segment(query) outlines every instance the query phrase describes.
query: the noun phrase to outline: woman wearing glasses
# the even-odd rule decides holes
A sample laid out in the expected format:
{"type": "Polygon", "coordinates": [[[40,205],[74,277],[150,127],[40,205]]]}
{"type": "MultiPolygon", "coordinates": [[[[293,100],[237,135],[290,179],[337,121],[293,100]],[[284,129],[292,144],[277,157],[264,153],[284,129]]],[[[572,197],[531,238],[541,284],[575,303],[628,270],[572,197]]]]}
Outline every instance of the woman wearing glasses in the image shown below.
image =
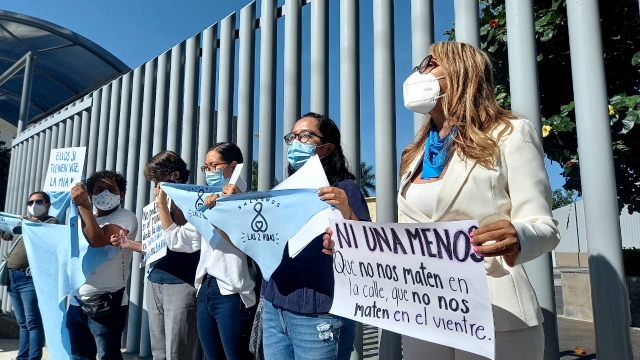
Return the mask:
{"type": "MultiPolygon", "coordinates": [[[[412,111],[428,115],[427,120],[412,143],[403,151],[400,170],[401,178],[398,201],[401,222],[422,223],[477,219],[480,227],[471,233],[474,251],[484,258],[494,315],[496,359],[542,359],[544,352],[543,318],[535,294],[522,265],[555,248],[559,241],[558,226],[551,213],[551,192],[544,162],[543,152],[537,129],[527,120],[499,107],[494,96],[493,71],[491,63],[486,54],[470,45],[456,42],[443,42],[432,45],[430,53],[405,82],[403,89],[405,106],[412,111]]],[[[421,359],[426,356],[436,359],[483,359],[473,354],[403,336],[404,359],[421,359]]]]}
{"type": "MultiPolygon", "coordinates": [[[[190,280],[194,284],[197,294],[195,301],[195,314],[199,339],[208,360],[243,360],[252,358],[249,348],[249,339],[256,305],[255,281],[250,272],[247,256],[221,238],[216,243],[215,249],[210,244],[209,239],[205,239],[191,223],[187,222],[181,210],[173,203],[169,207],[166,193],[157,185],[155,191],[159,214],[168,248],[172,252],[199,254],[199,260],[194,270],[195,278],[190,280]]],[[[223,186],[223,194],[240,193],[238,187],[227,183],[237,164],[244,162],[239,148],[234,143],[222,142],[214,145],[207,153],[205,158],[206,164],[200,168],[205,175],[207,186],[223,186]]],[[[187,177],[179,169],[187,165],[174,152],[163,152],[151,159],[145,170],[145,176],[156,181],[170,181],[187,182],[187,177]],[[168,158],[170,162],[179,166],[168,166],[168,158]],[[174,153],[169,158],[166,153],[174,153]]],[[[179,327],[177,323],[165,328],[167,339],[183,339],[185,344],[190,344],[191,348],[180,353],[175,353],[171,358],[167,347],[167,359],[185,359],[192,358],[194,348],[193,337],[189,338],[186,324],[179,327]]],[[[165,304],[170,304],[174,308],[186,306],[175,295],[173,300],[166,297],[165,304]]],[[[217,194],[205,199],[205,205],[213,206],[217,194]]],[[[192,264],[180,264],[179,267],[185,272],[192,268],[192,264]]],[[[124,238],[119,245],[125,247],[130,243],[124,238]]],[[[152,334],[159,330],[149,329],[152,334]]]]}
{"type": "MultiPolygon", "coordinates": [[[[41,359],[42,351],[45,341],[44,331],[36,294],[25,247],[22,237],[21,224],[19,223],[14,230],[14,235],[0,231],[0,237],[4,240],[14,240],[14,245],[7,258],[8,278],[7,291],[11,301],[20,330],[18,359],[30,360],[41,359]]],[[[56,224],[60,222],[54,217],[49,216],[48,212],[51,204],[49,194],[39,191],[30,195],[27,204],[28,217],[23,217],[31,221],[56,224]]]]}
{"type": "MultiPolygon", "coordinates": [[[[350,359],[355,333],[355,322],[328,313],[332,303],[334,281],[332,267],[332,258],[323,254],[330,251],[323,246],[323,234],[308,234],[314,240],[294,258],[285,255],[280,265],[268,281],[263,281],[261,293],[264,299],[263,322],[263,341],[265,360],[314,359],[350,359]]],[[[319,189],[320,198],[337,207],[341,212],[345,219],[371,221],[365,200],[358,186],[354,181],[355,177],[349,170],[341,145],[339,129],[333,121],[324,115],[309,112],[296,122],[292,132],[285,136],[285,142],[289,145],[287,156],[289,162],[288,173],[292,174],[314,155],[318,154],[331,186],[319,189]]],[[[283,254],[288,254],[286,247],[283,254]]]]}

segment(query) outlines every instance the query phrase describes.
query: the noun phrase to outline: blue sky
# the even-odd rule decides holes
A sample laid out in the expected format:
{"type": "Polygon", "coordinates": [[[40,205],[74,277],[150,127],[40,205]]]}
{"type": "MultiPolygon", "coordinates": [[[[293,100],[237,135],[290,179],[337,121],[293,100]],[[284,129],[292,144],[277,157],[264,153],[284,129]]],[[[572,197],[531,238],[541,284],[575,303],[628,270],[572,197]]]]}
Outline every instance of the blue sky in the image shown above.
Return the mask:
{"type": "MultiPolygon", "coordinates": [[[[0,5],[1,9],[30,15],[62,26],[78,33],[108,50],[132,68],[139,66],[183,40],[199,32],[249,3],[249,0],[121,0],[99,1],[75,0],[4,0],[0,5]]],[[[402,83],[413,67],[411,60],[410,25],[410,0],[395,1],[395,54],[397,142],[396,149],[397,156],[413,138],[413,114],[402,105],[402,83]]],[[[371,59],[373,52],[373,12],[371,0],[362,0],[360,4],[360,26],[362,35],[360,52],[361,62],[361,138],[362,160],[374,165],[374,148],[373,63],[371,59]]],[[[340,98],[339,93],[339,0],[330,0],[329,89],[329,116],[339,123],[340,98]]],[[[311,6],[303,6],[302,17],[302,113],[309,111],[310,33],[309,29],[311,6]]],[[[453,26],[453,0],[434,0],[436,42],[447,38],[442,34],[453,26]]],[[[278,24],[277,104],[283,104],[283,67],[284,19],[279,19],[278,24]]],[[[560,188],[564,182],[559,165],[547,162],[552,188],[560,188]]],[[[283,146],[276,146],[276,176],[282,173],[283,146]]],[[[280,105],[275,113],[278,124],[276,132],[279,137],[286,132],[282,128],[282,110],[280,105]]],[[[257,49],[255,58],[259,60],[259,32],[256,37],[257,49]]],[[[257,116],[258,104],[256,103],[255,132],[258,132],[257,116]]],[[[259,0],[257,6],[257,17],[261,13],[259,0]]],[[[254,155],[257,151],[258,145],[255,138],[254,155]]],[[[285,0],[277,0],[279,6],[285,0]]]]}

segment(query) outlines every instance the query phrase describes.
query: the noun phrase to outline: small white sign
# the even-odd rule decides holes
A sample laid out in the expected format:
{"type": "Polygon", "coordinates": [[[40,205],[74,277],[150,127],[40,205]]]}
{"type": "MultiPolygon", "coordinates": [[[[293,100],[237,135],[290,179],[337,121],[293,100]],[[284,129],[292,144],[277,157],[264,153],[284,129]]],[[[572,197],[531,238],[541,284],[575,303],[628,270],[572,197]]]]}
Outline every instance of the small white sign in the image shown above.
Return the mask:
{"type": "Polygon", "coordinates": [[[163,234],[163,230],[159,215],[157,204],[154,201],[143,208],[142,229],[142,260],[139,266],[142,268],[146,265],[158,260],[165,256],[167,251],[167,244],[163,234]]]}
{"type": "Polygon", "coordinates": [[[84,171],[86,151],[86,147],[76,147],[74,148],[64,148],[51,150],[50,159],[44,184],[43,191],[48,192],[68,192],[76,183],[80,182],[84,171]]]}
{"type": "Polygon", "coordinates": [[[484,260],[473,251],[469,235],[477,226],[477,221],[467,221],[415,224],[372,223],[343,220],[331,220],[336,252],[333,258],[335,285],[333,303],[330,313],[411,337],[459,349],[493,359],[495,337],[491,301],[486,276],[484,260]]]}

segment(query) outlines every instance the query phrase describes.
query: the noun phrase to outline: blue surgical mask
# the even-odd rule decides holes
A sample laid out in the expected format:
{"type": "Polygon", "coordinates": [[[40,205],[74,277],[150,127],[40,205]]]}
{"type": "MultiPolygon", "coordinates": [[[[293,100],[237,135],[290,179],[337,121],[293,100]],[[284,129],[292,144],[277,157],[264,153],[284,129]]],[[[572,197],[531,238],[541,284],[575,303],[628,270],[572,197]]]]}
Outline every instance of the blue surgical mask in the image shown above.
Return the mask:
{"type": "Polygon", "coordinates": [[[205,179],[208,186],[222,186],[226,185],[229,181],[229,179],[224,178],[223,169],[217,169],[219,170],[211,171],[206,171],[205,175],[205,179]]]}
{"type": "Polygon", "coordinates": [[[287,153],[287,157],[288,161],[295,170],[297,170],[303,166],[314,154],[317,146],[311,143],[302,143],[296,140],[289,147],[287,153]]]}

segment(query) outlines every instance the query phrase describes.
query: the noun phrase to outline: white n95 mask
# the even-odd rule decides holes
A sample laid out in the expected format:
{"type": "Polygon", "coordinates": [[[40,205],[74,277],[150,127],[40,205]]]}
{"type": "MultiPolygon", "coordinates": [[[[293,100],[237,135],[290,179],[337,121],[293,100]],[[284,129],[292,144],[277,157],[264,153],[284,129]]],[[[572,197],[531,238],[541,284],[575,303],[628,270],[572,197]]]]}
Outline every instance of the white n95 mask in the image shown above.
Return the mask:
{"type": "Polygon", "coordinates": [[[429,73],[422,74],[416,71],[407,78],[403,84],[403,94],[404,104],[406,108],[416,113],[427,114],[435,107],[438,99],[444,96],[444,94],[440,95],[440,86],[438,80],[442,78],[429,73]]]}

